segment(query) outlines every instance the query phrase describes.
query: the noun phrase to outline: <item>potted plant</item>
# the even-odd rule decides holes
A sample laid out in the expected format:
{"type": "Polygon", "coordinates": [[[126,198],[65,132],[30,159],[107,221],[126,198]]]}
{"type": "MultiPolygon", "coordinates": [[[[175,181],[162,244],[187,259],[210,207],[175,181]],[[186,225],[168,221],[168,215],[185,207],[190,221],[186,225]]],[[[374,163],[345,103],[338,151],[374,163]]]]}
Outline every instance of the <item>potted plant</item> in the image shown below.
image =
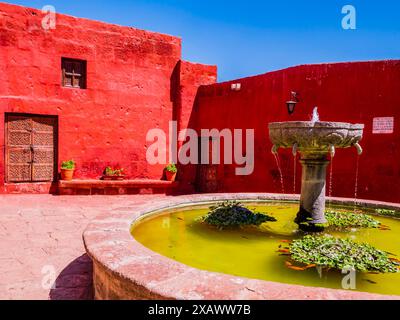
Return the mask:
{"type": "Polygon", "coordinates": [[[171,182],[175,181],[178,170],[175,164],[169,164],[165,169],[165,173],[166,179],[167,181],[171,181],[171,182]]]}
{"type": "Polygon", "coordinates": [[[103,173],[102,180],[123,180],[125,177],[123,168],[119,168],[115,169],[111,167],[106,167],[103,173]]]}
{"type": "Polygon", "coordinates": [[[71,160],[66,161],[62,162],[61,169],[61,180],[70,181],[74,178],[73,177],[76,165],[75,161],[71,160]]]}

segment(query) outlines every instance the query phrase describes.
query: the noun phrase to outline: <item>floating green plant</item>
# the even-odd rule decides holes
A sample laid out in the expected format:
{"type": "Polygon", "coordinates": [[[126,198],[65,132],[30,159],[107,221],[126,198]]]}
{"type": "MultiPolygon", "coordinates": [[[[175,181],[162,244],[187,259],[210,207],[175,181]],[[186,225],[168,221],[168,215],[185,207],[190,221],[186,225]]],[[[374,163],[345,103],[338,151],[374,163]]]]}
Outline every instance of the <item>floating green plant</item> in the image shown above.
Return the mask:
{"type": "Polygon", "coordinates": [[[210,225],[215,226],[221,229],[232,227],[247,226],[258,226],[266,222],[273,222],[278,221],[274,218],[264,213],[253,212],[245,207],[240,203],[235,201],[227,201],[214,206],[210,207],[210,212],[205,216],[200,219],[202,221],[210,225]]]}
{"type": "MultiPolygon", "coordinates": [[[[305,268],[297,268],[300,269],[305,269],[311,266],[319,266],[325,268],[329,268],[341,270],[350,268],[360,272],[396,273],[400,271],[400,260],[390,257],[389,253],[379,250],[367,243],[359,244],[349,239],[340,239],[329,236],[317,236],[307,235],[301,239],[292,241],[289,246],[288,253],[293,261],[308,266],[305,268]]],[[[290,262],[288,266],[293,268],[290,262]]]]}
{"type": "Polygon", "coordinates": [[[376,213],[383,216],[393,217],[400,218],[400,211],[385,209],[376,209],[376,213]]]}
{"type": "Polygon", "coordinates": [[[355,213],[347,211],[340,211],[328,210],[325,215],[330,227],[342,229],[340,228],[378,228],[382,225],[379,221],[368,215],[360,213],[355,213]]]}

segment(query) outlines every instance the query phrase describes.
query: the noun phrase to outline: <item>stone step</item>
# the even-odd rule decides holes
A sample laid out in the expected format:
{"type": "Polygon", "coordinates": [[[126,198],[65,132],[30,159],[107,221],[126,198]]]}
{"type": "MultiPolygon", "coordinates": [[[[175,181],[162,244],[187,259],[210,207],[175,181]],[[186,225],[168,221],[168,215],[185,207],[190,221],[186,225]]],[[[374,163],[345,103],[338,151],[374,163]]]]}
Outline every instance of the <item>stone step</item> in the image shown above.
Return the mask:
{"type": "Polygon", "coordinates": [[[96,180],[83,180],[59,181],[58,186],[58,195],[118,195],[141,194],[171,194],[178,187],[179,183],[159,180],[150,180],[146,179],[113,181],[100,180],[96,180]]]}

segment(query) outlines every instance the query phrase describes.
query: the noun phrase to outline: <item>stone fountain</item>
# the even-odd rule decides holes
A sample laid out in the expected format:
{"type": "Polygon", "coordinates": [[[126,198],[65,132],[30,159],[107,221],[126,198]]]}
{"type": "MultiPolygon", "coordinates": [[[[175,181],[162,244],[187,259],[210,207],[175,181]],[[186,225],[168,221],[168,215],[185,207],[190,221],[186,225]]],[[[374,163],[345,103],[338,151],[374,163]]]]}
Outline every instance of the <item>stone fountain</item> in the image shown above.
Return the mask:
{"type": "Polygon", "coordinates": [[[295,156],[298,151],[301,155],[301,163],[303,168],[300,210],[295,221],[300,227],[309,230],[314,230],[319,229],[328,222],[325,217],[326,189],[326,170],[329,163],[328,154],[335,155],[336,149],[343,148],[356,147],[359,155],[363,152],[359,143],[363,136],[364,125],[336,122],[320,122],[317,109],[315,107],[312,121],[304,122],[290,122],[270,123],[269,127],[271,140],[274,145],[272,151],[273,153],[277,153],[279,148],[292,148],[295,156]]]}

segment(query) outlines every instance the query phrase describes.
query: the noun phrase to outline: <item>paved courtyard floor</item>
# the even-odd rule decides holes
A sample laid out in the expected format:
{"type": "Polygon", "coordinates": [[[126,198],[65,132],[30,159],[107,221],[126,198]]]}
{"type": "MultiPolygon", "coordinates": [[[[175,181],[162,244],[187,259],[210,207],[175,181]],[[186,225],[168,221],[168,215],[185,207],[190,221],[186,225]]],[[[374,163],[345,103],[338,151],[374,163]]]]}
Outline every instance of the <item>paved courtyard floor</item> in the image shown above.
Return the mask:
{"type": "Polygon", "coordinates": [[[54,300],[63,299],[92,299],[92,264],[85,252],[82,239],[82,234],[89,221],[95,218],[99,214],[112,211],[125,211],[151,198],[158,199],[166,196],[152,195],[112,196],[80,196],[68,197],[45,195],[1,195],[0,200],[0,299],[31,299],[35,300],[50,299],[54,300]]]}

